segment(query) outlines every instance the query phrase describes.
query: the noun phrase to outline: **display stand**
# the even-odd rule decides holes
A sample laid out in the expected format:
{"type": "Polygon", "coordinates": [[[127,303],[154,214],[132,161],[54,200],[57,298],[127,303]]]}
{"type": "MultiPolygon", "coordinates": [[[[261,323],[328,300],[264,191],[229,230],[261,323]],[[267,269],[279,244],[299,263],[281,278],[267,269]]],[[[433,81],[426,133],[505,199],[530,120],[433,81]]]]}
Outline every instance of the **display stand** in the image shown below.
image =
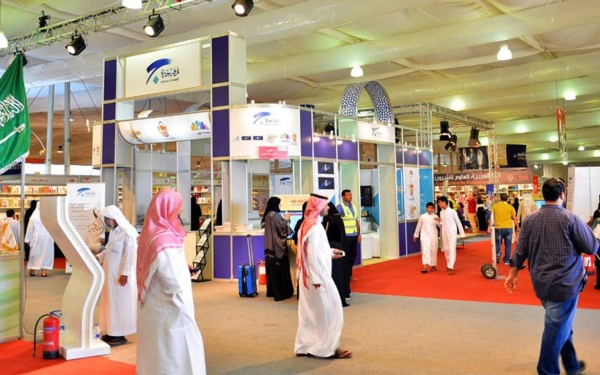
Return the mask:
{"type": "Polygon", "coordinates": [[[66,329],[61,337],[60,354],[67,360],[110,354],[110,346],[104,342],[93,338],[94,312],[104,281],[105,276],[101,266],[90,251],[68,217],[68,197],[42,197],[41,202],[41,218],[43,223],[73,266],[73,272],[65,289],[62,302],[63,320],[66,329]]]}
{"type": "Polygon", "coordinates": [[[196,255],[193,261],[194,268],[198,268],[199,272],[192,277],[192,281],[199,282],[205,281],[203,272],[206,265],[206,256],[210,248],[210,238],[212,225],[211,224],[212,219],[207,218],[203,223],[197,234],[196,255]]]}

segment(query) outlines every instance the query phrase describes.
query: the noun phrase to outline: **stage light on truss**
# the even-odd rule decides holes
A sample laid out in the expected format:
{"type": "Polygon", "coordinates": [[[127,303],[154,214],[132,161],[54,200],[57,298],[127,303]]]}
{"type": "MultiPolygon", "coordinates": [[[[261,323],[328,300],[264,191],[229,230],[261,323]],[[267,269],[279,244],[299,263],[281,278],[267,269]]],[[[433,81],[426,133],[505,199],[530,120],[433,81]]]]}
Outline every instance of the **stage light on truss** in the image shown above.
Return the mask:
{"type": "Polygon", "coordinates": [[[451,134],[449,128],[449,122],[445,120],[441,121],[440,122],[440,129],[439,140],[442,141],[450,141],[451,134]]]}
{"type": "Polygon", "coordinates": [[[39,22],[39,29],[44,28],[48,26],[48,21],[50,20],[51,16],[47,15],[46,16],[44,11],[42,11],[42,16],[41,16],[38,18],[39,22]]]}
{"type": "Polygon", "coordinates": [[[479,130],[474,127],[472,127],[470,133],[470,137],[468,142],[468,146],[471,147],[480,147],[481,144],[478,138],[479,132],[479,130]]]}
{"type": "Polygon", "coordinates": [[[153,10],[153,14],[149,16],[149,20],[143,27],[145,33],[150,37],[156,37],[160,35],[165,28],[163,20],[160,14],[155,14],[153,10]]]}
{"type": "Polygon", "coordinates": [[[232,5],[232,9],[233,9],[236,16],[240,17],[244,17],[249,15],[254,6],[254,1],[252,0],[235,0],[233,4],[232,5]]]}
{"type": "Polygon", "coordinates": [[[455,152],[457,147],[457,136],[456,134],[452,134],[450,138],[450,140],[444,147],[446,151],[451,148],[453,152],[455,152]]]}
{"type": "Polygon", "coordinates": [[[76,56],[86,49],[87,46],[85,41],[82,35],[79,35],[77,31],[75,31],[72,36],[70,41],[65,48],[66,48],[69,54],[73,56],[76,56]]]}

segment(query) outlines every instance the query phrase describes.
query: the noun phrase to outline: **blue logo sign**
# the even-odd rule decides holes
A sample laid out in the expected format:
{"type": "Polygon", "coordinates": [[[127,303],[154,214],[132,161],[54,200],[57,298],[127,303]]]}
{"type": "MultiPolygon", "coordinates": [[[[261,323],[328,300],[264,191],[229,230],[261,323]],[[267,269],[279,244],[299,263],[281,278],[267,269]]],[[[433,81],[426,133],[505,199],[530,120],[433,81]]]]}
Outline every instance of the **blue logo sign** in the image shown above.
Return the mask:
{"type": "Polygon", "coordinates": [[[160,80],[155,74],[157,71],[159,69],[170,64],[171,63],[171,59],[167,58],[162,58],[164,59],[159,59],[150,64],[146,69],[148,74],[148,80],[147,78],[146,85],[152,78],[152,80],[156,85],[160,80]]]}
{"type": "Polygon", "coordinates": [[[266,112],[259,112],[254,115],[254,124],[259,125],[278,125],[280,121],[276,118],[272,116],[271,112],[264,111],[266,112]]]}

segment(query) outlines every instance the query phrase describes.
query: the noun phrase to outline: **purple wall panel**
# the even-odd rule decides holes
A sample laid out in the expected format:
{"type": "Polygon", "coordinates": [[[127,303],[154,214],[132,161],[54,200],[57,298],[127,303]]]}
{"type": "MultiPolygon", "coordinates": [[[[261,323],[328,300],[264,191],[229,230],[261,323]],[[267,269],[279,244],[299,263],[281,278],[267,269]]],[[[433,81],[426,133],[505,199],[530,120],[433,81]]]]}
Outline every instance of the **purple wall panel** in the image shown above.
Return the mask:
{"type": "Polygon", "coordinates": [[[407,248],[406,238],[407,240],[406,231],[406,224],[404,223],[399,223],[398,226],[399,252],[399,256],[403,256],[407,255],[407,251],[406,246],[407,248]]]}
{"type": "Polygon", "coordinates": [[[403,163],[403,148],[399,146],[396,146],[396,163],[401,164],[403,163]]]}
{"type": "Polygon", "coordinates": [[[314,157],[322,158],[335,159],[336,157],[336,143],[335,139],[331,140],[326,137],[321,137],[319,141],[314,142],[314,157]]]}
{"type": "Polygon", "coordinates": [[[229,140],[230,136],[229,125],[229,110],[221,110],[219,111],[213,111],[213,134],[212,138],[213,146],[213,157],[226,157],[230,155],[230,144],[229,140]]]}
{"type": "Polygon", "coordinates": [[[409,240],[407,242],[407,255],[408,255],[420,252],[420,242],[413,242],[411,238],[413,235],[418,223],[418,221],[414,221],[412,222],[407,222],[406,225],[407,236],[409,240]]]}
{"type": "Polygon", "coordinates": [[[358,143],[350,141],[342,141],[342,144],[338,146],[338,159],[343,160],[347,160],[358,161],[358,143]]]}
{"type": "Polygon", "coordinates": [[[312,112],[304,110],[300,110],[300,115],[301,151],[301,155],[305,157],[312,157],[312,112]]]}
{"type": "MultiPolygon", "coordinates": [[[[237,270],[238,266],[242,265],[249,262],[248,253],[247,236],[233,236],[233,256],[234,278],[237,274],[237,270]]],[[[259,259],[264,261],[264,238],[261,234],[261,236],[252,236],[252,243],[254,255],[254,262],[255,266],[259,259]]]]}
{"type": "Polygon", "coordinates": [[[212,41],[212,83],[215,84],[220,83],[224,83],[229,81],[229,36],[221,36],[223,37],[214,38],[212,41]]]}
{"type": "Polygon", "coordinates": [[[230,245],[230,235],[214,235],[213,240],[213,245],[214,249],[213,253],[214,271],[214,277],[222,279],[229,279],[231,276],[231,268],[230,245]]]}
{"type": "Polygon", "coordinates": [[[229,105],[229,86],[223,86],[221,87],[215,87],[212,92],[213,100],[212,106],[214,107],[227,106],[229,105]]]}
{"type": "Polygon", "coordinates": [[[116,109],[116,103],[108,103],[103,105],[103,120],[105,121],[109,120],[113,120],[115,119],[116,109]]]}
{"type": "Polygon", "coordinates": [[[423,150],[420,154],[419,152],[419,165],[424,166],[431,166],[432,164],[432,154],[431,152],[427,150],[423,150]]]}
{"type": "Polygon", "coordinates": [[[115,158],[115,137],[116,127],[114,123],[103,124],[102,145],[102,164],[114,164],[115,158]]]}
{"type": "Polygon", "coordinates": [[[405,149],[404,152],[404,164],[408,164],[417,165],[418,158],[418,154],[416,149],[405,149]]]}
{"type": "Polygon", "coordinates": [[[110,61],[105,61],[104,78],[104,101],[112,100],[116,99],[117,65],[117,60],[112,60],[110,61]]]}

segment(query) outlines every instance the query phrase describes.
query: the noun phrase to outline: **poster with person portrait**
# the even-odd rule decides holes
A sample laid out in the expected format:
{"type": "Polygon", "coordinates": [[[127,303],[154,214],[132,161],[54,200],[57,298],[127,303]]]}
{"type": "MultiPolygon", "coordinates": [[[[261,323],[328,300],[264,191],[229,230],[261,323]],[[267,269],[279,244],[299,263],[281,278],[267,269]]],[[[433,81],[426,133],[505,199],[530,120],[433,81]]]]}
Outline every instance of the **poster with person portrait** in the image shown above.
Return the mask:
{"type": "Polygon", "coordinates": [[[459,160],[460,170],[481,170],[489,168],[489,159],[487,150],[487,146],[482,146],[478,147],[467,147],[459,148],[459,160]]]}
{"type": "Polygon", "coordinates": [[[404,200],[405,216],[406,220],[414,220],[419,218],[420,214],[420,177],[419,168],[415,167],[405,167],[403,170],[404,192],[404,200]]]}

